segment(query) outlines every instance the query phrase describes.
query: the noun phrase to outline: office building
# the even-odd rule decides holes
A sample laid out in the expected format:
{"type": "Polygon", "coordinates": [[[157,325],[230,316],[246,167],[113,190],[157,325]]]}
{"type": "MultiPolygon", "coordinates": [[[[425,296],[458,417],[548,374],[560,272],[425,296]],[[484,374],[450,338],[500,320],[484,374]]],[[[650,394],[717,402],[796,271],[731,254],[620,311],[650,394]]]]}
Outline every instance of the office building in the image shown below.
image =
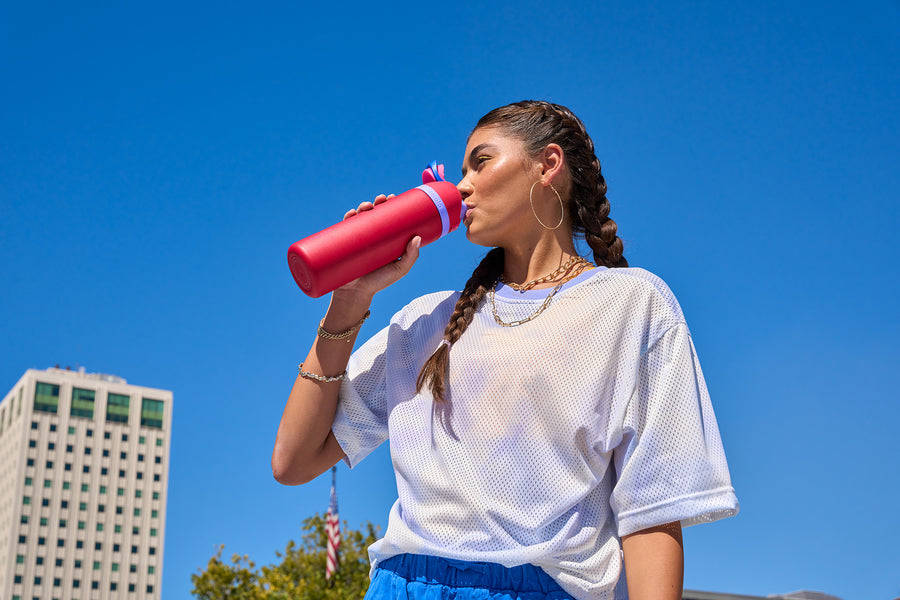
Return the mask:
{"type": "Polygon", "coordinates": [[[173,396],[171,391],[131,385],[116,376],[52,368],[43,371],[29,369],[0,402],[0,598],[15,600],[99,600],[113,599],[157,600],[160,596],[164,541],[168,466],[173,396]]]}

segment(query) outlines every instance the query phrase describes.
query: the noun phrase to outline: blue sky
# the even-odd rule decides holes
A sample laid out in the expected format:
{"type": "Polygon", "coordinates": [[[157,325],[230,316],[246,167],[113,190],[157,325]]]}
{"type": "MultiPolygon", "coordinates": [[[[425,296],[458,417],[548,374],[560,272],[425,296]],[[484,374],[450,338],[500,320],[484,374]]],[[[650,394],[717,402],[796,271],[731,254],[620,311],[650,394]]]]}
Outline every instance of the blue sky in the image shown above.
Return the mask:
{"type": "MultiPolygon", "coordinates": [[[[175,401],[163,588],[164,600],[188,600],[191,575],[222,545],[265,564],[298,533],[301,519],[327,508],[329,477],[295,489],[272,480],[268,459],[284,401],[328,301],[304,297],[291,278],[284,256],[291,243],[336,221],[361,200],[414,187],[427,161],[439,159],[457,176],[467,134],[479,116],[496,106],[525,98],[547,99],[570,106],[589,127],[609,185],[609,197],[629,261],[663,276],[682,302],[709,385],[742,509],[739,517],[686,530],[686,588],[761,595],[813,588],[847,599],[900,597],[898,407],[893,364],[898,357],[897,248],[900,146],[900,5],[896,2],[525,2],[515,3],[389,4],[199,3],[0,3],[0,386],[9,389],[26,369],[64,365],[120,375],[132,383],[174,390],[175,401]]],[[[372,334],[416,294],[461,286],[483,252],[456,233],[425,249],[413,273],[377,298],[362,335],[372,334]]],[[[396,493],[387,450],[382,448],[353,470],[338,468],[340,514],[353,528],[368,520],[383,526],[396,493]]]]}

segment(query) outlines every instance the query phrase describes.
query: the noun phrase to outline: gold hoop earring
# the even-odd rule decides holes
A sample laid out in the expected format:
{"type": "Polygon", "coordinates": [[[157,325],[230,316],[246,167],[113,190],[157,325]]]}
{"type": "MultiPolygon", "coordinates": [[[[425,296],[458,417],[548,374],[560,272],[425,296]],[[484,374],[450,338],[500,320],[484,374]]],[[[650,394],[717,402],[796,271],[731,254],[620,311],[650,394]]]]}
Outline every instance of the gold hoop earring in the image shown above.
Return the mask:
{"type": "Polygon", "coordinates": [[[533,188],[541,181],[535,181],[531,187],[529,197],[531,207],[533,214],[540,225],[547,230],[554,230],[560,227],[563,222],[565,213],[563,202],[559,193],[551,183],[549,185],[556,195],[559,201],[561,209],[561,214],[560,219],[556,226],[552,227],[546,226],[539,218],[534,208],[533,201],[533,188]]]}

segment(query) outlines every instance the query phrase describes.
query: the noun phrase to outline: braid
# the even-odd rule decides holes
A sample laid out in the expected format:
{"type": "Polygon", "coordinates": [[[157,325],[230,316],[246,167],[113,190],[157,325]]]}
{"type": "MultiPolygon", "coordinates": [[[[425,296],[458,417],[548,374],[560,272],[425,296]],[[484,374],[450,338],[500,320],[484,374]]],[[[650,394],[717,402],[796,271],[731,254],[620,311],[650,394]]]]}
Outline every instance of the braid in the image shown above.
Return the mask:
{"type": "MultiPolygon", "coordinates": [[[[504,262],[504,251],[500,248],[494,248],[484,257],[467,282],[462,293],[455,306],[444,332],[443,339],[453,345],[465,331],[473,319],[477,308],[490,288],[502,273],[504,262]]],[[[446,400],[445,387],[449,366],[449,354],[450,346],[442,343],[423,365],[417,380],[417,393],[429,385],[435,399],[440,402],[446,400]]]]}

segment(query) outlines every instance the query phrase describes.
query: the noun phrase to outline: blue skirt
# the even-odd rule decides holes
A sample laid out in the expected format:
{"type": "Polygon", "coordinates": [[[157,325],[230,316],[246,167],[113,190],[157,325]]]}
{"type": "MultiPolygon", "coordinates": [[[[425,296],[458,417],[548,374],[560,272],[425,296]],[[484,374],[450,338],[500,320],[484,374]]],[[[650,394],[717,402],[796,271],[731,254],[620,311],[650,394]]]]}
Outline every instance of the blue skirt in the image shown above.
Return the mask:
{"type": "Polygon", "coordinates": [[[403,554],[381,561],[375,571],[364,600],[573,600],[549,575],[538,567],[528,564],[508,568],[499,564],[484,562],[470,562],[423,555],[403,554]]]}

